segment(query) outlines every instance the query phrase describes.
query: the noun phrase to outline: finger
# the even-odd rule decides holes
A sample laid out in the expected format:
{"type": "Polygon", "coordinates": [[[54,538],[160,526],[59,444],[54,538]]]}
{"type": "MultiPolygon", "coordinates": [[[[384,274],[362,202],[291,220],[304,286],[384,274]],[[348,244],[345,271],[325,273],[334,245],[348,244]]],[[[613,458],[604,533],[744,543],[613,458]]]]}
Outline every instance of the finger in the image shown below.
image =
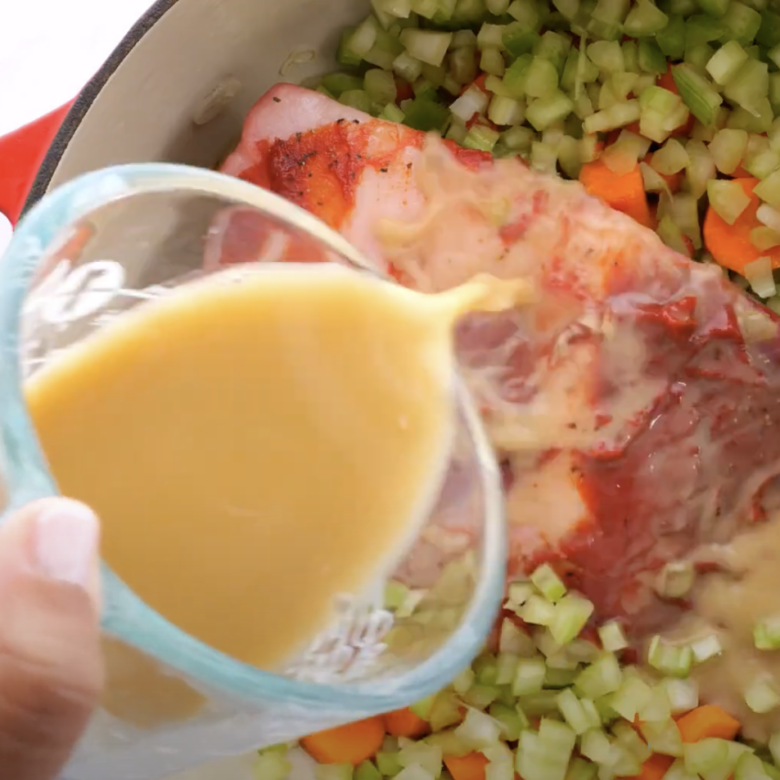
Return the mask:
{"type": "Polygon", "coordinates": [[[19,780],[50,780],[57,775],[87,724],[102,687],[102,660],[99,648],[99,584],[98,555],[99,525],[93,513],[80,503],[64,499],[49,499],[27,506],[0,529],[0,767],[2,776],[19,780]]]}

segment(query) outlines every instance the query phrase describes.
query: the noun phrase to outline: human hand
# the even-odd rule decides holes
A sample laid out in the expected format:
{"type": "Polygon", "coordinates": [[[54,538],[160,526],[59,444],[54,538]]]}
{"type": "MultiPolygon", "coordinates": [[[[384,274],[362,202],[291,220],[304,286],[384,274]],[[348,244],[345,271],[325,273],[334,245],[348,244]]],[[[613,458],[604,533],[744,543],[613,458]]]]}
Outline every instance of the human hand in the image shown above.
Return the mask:
{"type": "Polygon", "coordinates": [[[54,780],[84,730],[98,698],[103,681],[103,669],[99,641],[99,575],[98,564],[99,524],[93,513],[82,504],[66,499],[46,499],[24,507],[0,529],[0,777],[11,780],[54,780]]]}

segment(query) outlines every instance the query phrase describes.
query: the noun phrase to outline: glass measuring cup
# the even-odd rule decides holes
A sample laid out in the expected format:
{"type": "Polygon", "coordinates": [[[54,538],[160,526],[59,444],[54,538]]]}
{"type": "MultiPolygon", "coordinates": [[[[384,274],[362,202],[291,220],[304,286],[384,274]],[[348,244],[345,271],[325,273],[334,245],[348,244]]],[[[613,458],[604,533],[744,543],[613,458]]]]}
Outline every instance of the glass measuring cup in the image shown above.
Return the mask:
{"type": "MultiPolygon", "coordinates": [[[[458,419],[448,470],[419,537],[409,548],[382,598],[344,593],[333,623],[303,652],[274,674],[240,663],[189,636],[150,608],[104,564],[104,646],[109,681],[103,703],[62,779],[68,780],[151,780],[223,756],[297,738],[308,733],[408,705],[444,687],[480,650],[504,591],[505,558],[500,476],[477,415],[457,377],[453,377],[458,419]]],[[[131,308],[230,263],[329,260],[383,278],[341,237],[306,212],[268,192],[218,173],[172,165],[151,164],[117,167],[82,176],[48,196],[23,219],[0,266],[0,323],[7,347],[0,354],[0,451],[7,514],[28,501],[58,493],[24,403],[23,381],[55,356],[131,308]]]]}

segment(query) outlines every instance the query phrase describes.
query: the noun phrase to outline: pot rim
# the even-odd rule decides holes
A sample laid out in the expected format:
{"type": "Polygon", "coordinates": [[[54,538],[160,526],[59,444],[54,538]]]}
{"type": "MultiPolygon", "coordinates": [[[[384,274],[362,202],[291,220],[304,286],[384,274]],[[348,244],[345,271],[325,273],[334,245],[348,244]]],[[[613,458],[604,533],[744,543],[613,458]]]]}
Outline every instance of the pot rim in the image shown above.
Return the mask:
{"type": "Polygon", "coordinates": [[[139,18],[122,39],[99,69],[79,93],[55,135],[35,175],[32,185],[22,208],[20,217],[24,216],[45,194],[68,146],[84,118],[108,81],[140,41],[165,14],[174,7],[178,0],[156,0],[139,18]]]}

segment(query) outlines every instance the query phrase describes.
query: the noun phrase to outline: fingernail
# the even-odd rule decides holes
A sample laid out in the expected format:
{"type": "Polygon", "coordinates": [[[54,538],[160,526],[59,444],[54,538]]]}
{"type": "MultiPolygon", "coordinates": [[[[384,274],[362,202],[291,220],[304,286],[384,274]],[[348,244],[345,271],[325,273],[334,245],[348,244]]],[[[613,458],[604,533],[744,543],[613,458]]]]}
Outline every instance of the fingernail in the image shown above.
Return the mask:
{"type": "Polygon", "coordinates": [[[48,504],[35,519],[34,554],[38,566],[44,575],[56,580],[88,587],[92,578],[94,559],[97,552],[99,532],[99,525],[93,512],[83,504],[67,499],[57,499],[48,504]]]}

